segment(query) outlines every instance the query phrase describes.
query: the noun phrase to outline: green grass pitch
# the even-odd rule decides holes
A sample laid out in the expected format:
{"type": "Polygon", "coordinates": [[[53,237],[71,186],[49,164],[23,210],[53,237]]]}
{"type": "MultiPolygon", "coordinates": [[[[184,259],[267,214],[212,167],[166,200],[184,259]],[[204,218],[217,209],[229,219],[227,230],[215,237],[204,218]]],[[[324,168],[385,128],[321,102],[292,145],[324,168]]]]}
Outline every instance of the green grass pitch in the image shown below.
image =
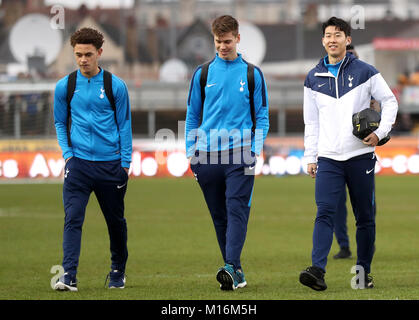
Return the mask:
{"type": "MultiPolygon", "coordinates": [[[[417,176],[376,176],[377,218],[376,251],[372,267],[376,287],[372,290],[353,290],[350,285],[353,275],[350,271],[357,259],[336,261],[331,257],[339,250],[335,240],[329,256],[326,278],[328,289],[323,292],[316,292],[299,284],[298,279],[300,271],[311,264],[312,232],[316,209],[314,199],[314,180],[306,176],[289,177],[257,177],[246,242],[242,255],[242,263],[249,287],[231,292],[220,291],[215,275],[222,262],[211,219],[198,185],[193,178],[130,179],[126,200],[126,217],[128,225],[128,245],[127,284],[125,290],[108,290],[103,285],[110,266],[109,240],[105,223],[94,194],[90,198],[83,230],[81,255],[78,273],[79,293],[54,292],[50,286],[52,266],[61,264],[62,256],[63,209],[61,184],[0,184],[0,299],[88,299],[183,300],[220,299],[277,300],[338,299],[342,300],[369,299],[419,299],[419,195],[419,180],[417,176]]],[[[348,226],[352,251],[356,257],[354,218],[349,203],[348,226]]]]}

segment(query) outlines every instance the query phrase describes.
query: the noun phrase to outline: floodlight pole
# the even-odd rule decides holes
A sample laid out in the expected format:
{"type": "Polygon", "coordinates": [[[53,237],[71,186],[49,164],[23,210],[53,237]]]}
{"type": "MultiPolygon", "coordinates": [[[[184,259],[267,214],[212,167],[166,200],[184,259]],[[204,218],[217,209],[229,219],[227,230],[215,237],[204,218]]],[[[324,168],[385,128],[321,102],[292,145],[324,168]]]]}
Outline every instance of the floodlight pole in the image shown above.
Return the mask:
{"type": "Polygon", "coordinates": [[[124,0],[119,0],[119,4],[120,8],[119,7],[120,19],[120,30],[119,34],[120,40],[120,46],[122,47],[125,57],[126,47],[126,17],[124,5],[124,0]]]}
{"type": "Polygon", "coordinates": [[[177,31],[178,11],[178,7],[177,2],[172,2],[170,6],[171,10],[170,27],[170,54],[171,58],[176,58],[177,56],[177,31]]]}
{"type": "Polygon", "coordinates": [[[14,106],[14,135],[15,139],[20,139],[21,137],[21,108],[22,110],[21,105],[22,101],[20,99],[16,99],[15,98],[13,108],[14,106]]]}
{"type": "Polygon", "coordinates": [[[300,0],[295,0],[298,12],[298,15],[296,25],[296,56],[297,60],[303,60],[304,58],[304,18],[302,14],[302,10],[300,0]]]}

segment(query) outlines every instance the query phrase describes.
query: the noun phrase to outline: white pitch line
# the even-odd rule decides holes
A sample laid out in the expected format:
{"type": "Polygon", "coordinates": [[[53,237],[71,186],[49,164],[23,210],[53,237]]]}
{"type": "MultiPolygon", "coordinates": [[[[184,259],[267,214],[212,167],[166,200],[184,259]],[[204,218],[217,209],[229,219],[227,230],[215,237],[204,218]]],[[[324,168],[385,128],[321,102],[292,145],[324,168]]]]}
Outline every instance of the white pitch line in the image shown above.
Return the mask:
{"type": "Polygon", "coordinates": [[[12,179],[0,178],[0,185],[7,185],[14,184],[18,185],[27,184],[63,184],[63,179],[59,178],[50,179],[25,179],[27,178],[12,179]]]}

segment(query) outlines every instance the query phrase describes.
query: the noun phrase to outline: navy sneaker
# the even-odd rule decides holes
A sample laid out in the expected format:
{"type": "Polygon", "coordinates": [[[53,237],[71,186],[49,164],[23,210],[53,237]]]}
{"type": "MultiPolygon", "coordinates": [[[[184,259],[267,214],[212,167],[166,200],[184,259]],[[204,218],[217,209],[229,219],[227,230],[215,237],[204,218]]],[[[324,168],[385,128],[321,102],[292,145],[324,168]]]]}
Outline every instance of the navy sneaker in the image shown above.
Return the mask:
{"type": "Polygon", "coordinates": [[[125,274],[123,271],[116,270],[112,270],[108,275],[105,281],[105,285],[109,277],[109,283],[108,288],[118,288],[123,289],[125,286],[126,279],[125,274]]]}
{"type": "Polygon", "coordinates": [[[77,286],[77,281],[75,277],[70,275],[69,273],[64,273],[64,275],[63,275],[59,278],[54,286],[54,290],[61,291],[78,291],[77,286]]]}
{"type": "Polygon", "coordinates": [[[309,267],[300,273],[299,281],[304,285],[309,287],[317,291],[322,291],[327,289],[327,286],[325,282],[324,277],[325,271],[321,268],[314,266],[309,267]]]}
{"type": "Polygon", "coordinates": [[[220,268],[217,273],[216,278],[217,280],[220,284],[220,289],[223,290],[234,290],[237,288],[238,284],[238,278],[235,271],[234,270],[233,265],[229,264],[226,263],[225,266],[220,268]]]}
{"type": "Polygon", "coordinates": [[[235,272],[237,279],[238,285],[237,283],[237,288],[244,288],[247,284],[244,274],[242,270],[236,270],[235,272]]]}

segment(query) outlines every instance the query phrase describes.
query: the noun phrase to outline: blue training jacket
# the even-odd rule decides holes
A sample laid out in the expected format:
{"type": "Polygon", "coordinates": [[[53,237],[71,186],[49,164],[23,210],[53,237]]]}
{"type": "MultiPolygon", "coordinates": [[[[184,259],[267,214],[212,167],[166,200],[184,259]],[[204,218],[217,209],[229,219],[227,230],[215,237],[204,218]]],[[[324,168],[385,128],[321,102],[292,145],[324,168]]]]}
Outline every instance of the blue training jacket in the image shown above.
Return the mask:
{"type": "Polygon", "coordinates": [[[255,66],[254,73],[255,88],[254,93],[254,100],[256,124],[255,133],[250,132],[253,125],[251,114],[247,77],[247,62],[243,60],[241,54],[233,61],[224,60],[217,55],[209,66],[205,94],[202,123],[201,122],[201,114],[202,106],[200,80],[202,66],[197,68],[191,80],[189,91],[185,130],[186,156],[190,157],[194,155],[196,149],[209,152],[216,151],[222,151],[242,147],[251,146],[252,151],[259,155],[262,150],[264,141],[269,129],[269,116],[266,84],[261,70],[255,66]]]}
{"type": "Polygon", "coordinates": [[[116,121],[114,111],[105,93],[103,77],[103,69],[96,75],[89,79],[82,75],[78,69],[75,91],[71,103],[71,130],[70,134],[72,146],[68,145],[67,130],[67,89],[68,75],[58,81],[55,88],[54,105],[54,115],[57,137],[64,159],[74,156],[91,161],[109,161],[121,159],[121,166],[129,169],[132,155],[132,135],[130,106],[128,92],[125,82],[112,74],[112,87],[116,108],[116,121]]]}

